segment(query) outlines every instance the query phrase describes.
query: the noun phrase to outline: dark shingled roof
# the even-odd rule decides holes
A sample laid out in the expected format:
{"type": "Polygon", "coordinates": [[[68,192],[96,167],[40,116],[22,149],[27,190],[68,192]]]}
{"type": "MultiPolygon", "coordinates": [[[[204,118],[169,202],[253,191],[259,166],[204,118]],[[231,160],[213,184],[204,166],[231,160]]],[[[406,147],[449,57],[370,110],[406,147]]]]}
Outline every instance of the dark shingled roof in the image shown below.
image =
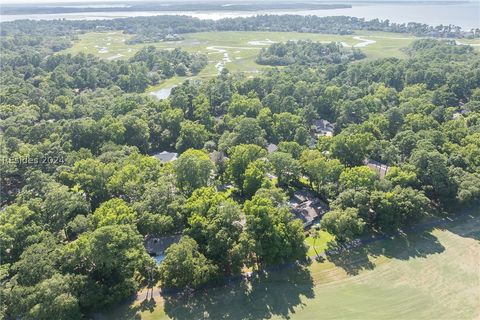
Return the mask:
{"type": "Polygon", "coordinates": [[[148,253],[152,255],[157,256],[163,253],[169,247],[173,244],[179,242],[181,235],[170,235],[172,236],[167,236],[156,238],[152,237],[146,240],[145,243],[145,247],[148,253]]]}
{"type": "Polygon", "coordinates": [[[304,190],[297,190],[293,195],[289,202],[290,207],[292,212],[296,218],[302,221],[305,229],[308,229],[314,222],[318,221],[323,214],[328,210],[328,205],[322,201],[312,193],[308,191],[304,190]]]}

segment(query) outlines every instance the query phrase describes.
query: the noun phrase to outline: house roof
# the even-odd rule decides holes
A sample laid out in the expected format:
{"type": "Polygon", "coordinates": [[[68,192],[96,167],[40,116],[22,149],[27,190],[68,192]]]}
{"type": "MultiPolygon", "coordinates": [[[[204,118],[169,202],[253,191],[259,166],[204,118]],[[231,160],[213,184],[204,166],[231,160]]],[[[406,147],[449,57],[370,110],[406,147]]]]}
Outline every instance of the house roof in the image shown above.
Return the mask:
{"type": "Polygon", "coordinates": [[[165,250],[173,244],[179,242],[181,235],[170,235],[172,236],[157,237],[159,238],[152,237],[147,239],[144,244],[146,249],[148,253],[154,255],[158,255],[162,254],[165,250]]]}
{"type": "Polygon", "coordinates": [[[366,165],[372,170],[378,174],[381,179],[383,179],[386,175],[390,169],[390,167],[385,164],[383,164],[373,160],[368,160],[364,162],[366,163],[366,165]]]}
{"type": "Polygon", "coordinates": [[[333,131],[335,126],[335,125],[324,119],[317,119],[315,120],[314,120],[313,124],[316,128],[316,130],[333,131]]]}
{"type": "Polygon", "coordinates": [[[157,153],[152,156],[162,162],[170,162],[176,160],[178,156],[178,153],[172,152],[162,151],[164,152],[157,153]]]}
{"type": "Polygon", "coordinates": [[[290,207],[292,212],[296,218],[301,220],[305,228],[307,228],[312,225],[314,221],[318,220],[328,209],[327,205],[312,193],[306,190],[299,190],[294,193],[289,202],[290,207]]]}
{"type": "Polygon", "coordinates": [[[276,151],[277,151],[278,147],[278,146],[272,143],[270,143],[269,145],[268,143],[267,149],[268,153],[272,153],[276,151]]]}

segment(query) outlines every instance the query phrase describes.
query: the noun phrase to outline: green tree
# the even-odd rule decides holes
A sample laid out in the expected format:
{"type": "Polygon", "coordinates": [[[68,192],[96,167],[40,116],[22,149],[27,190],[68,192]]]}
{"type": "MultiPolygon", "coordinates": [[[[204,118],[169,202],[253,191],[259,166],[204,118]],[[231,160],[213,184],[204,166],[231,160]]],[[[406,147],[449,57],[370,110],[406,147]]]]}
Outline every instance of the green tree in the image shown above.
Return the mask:
{"type": "Polygon", "coordinates": [[[298,143],[294,141],[283,141],[278,144],[278,151],[288,153],[295,159],[299,159],[304,149],[305,148],[298,143]]]}
{"type": "Polygon", "coordinates": [[[186,151],[175,161],[174,166],[177,184],[180,189],[188,194],[190,194],[196,189],[200,187],[207,186],[214,169],[214,165],[207,154],[203,151],[199,150],[190,149],[186,151]]]}
{"type": "Polygon", "coordinates": [[[367,133],[353,134],[342,133],[333,137],[333,142],[331,148],[332,155],[346,165],[351,167],[354,166],[362,165],[365,159],[367,158],[371,143],[374,139],[372,135],[367,133]]]}
{"type": "Polygon", "coordinates": [[[254,242],[254,253],[258,266],[266,266],[304,258],[306,254],[306,247],[304,243],[305,237],[302,224],[300,220],[292,219],[292,215],[286,207],[275,207],[271,199],[257,195],[245,202],[244,208],[246,219],[246,231],[248,235],[254,242]]]}
{"type": "Polygon", "coordinates": [[[328,232],[334,235],[337,241],[344,242],[352,239],[362,234],[365,226],[365,222],[358,215],[358,209],[354,208],[348,208],[344,209],[340,209],[332,210],[326,213],[323,217],[321,223],[321,227],[328,232]]]}
{"type": "Polygon", "coordinates": [[[228,107],[228,114],[232,116],[237,116],[244,115],[248,117],[256,117],[262,107],[261,103],[259,99],[251,96],[247,97],[238,94],[234,94],[231,99],[231,101],[228,107]]]}
{"type": "Polygon", "coordinates": [[[303,172],[308,178],[313,185],[316,185],[318,193],[330,195],[331,191],[337,189],[339,177],[343,171],[344,167],[338,159],[327,159],[317,150],[306,150],[301,154],[300,162],[303,172]]]}
{"type": "Polygon", "coordinates": [[[191,216],[188,220],[189,227],[186,230],[186,234],[193,238],[198,244],[201,252],[205,254],[206,258],[210,260],[217,266],[219,271],[226,275],[236,274],[240,274],[247,252],[244,244],[241,221],[243,214],[239,205],[232,200],[227,200],[220,203],[209,211],[206,216],[196,213],[191,216]]]}
{"type": "Polygon", "coordinates": [[[137,218],[135,211],[123,200],[118,198],[114,198],[116,199],[111,199],[101,204],[94,212],[91,217],[91,222],[94,228],[98,228],[104,226],[120,224],[135,225],[137,218]]]}
{"type": "Polygon", "coordinates": [[[63,275],[56,273],[50,278],[46,279],[31,287],[15,286],[8,294],[6,298],[9,305],[8,310],[9,315],[14,318],[20,317],[29,320],[44,319],[61,320],[66,319],[79,320],[83,318],[81,306],[81,299],[77,296],[76,291],[79,286],[83,281],[82,277],[74,275],[63,275]]]}
{"type": "Polygon", "coordinates": [[[298,116],[288,112],[283,112],[278,114],[274,114],[274,131],[278,141],[293,141],[295,138],[295,134],[297,130],[301,125],[301,118],[298,116]]]}
{"type": "Polygon", "coordinates": [[[416,167],[416,173],[427,195],[431,196],[434,199],[443,203],[449,203],[455,195],[456,191],[453,184],[451,183],[448,169],[446,156],[435,150],[427,150],[419,148],[415,149],[410,158],[410,162],[416,167]]]}
{"type": "Polygon", "coordinates": [[[201,149],[204,145],[207,140],[209,135],[205,128],[205,125],[187,120],[181,123],[180,135],[179,136],[176,145],[176,149],[181,152],[191,148],[196,149],[201,149]]]}
{"type": "Polygon", "coordinates": [[[183,236],[179,243],[171,245],[165,252],[165,257],[160,266],[160,279],[162,287],[169,288],[183,288],[187,287],[196,288],[215,279],[218,272],[216,268],[203,254],[199,252],[198,244],[191,237],[183,236]]]}
{"type": "Polygon", "coordinates": [[[372,189],[376,180],[378,180],[378,176],[373,170],[366,166],[357,166],[359,167],[348,168],[343,171],[340,175],[339,182],[343,190],[348,189],[359,189],[363,188],[368,189],[372,189]]]}
{"type": "Polygon", "coordinates": [[[409,188],[402,188],[397,186],[389,192],[375,191],[371,194],[370,202],[370,206],[374,213],[374,223],[377,228],[388,231],[395,230],[402,227],[413,225],[423,219],[428,213],[430,209],[429,199],[420,191],[409,188]]]}
{"type": "Polygon", "coordinates": [[[229,161],[228,160],[227,171],[228,175],[232,178],[236,186],[242,188],[245,177],[245,172],[249,164],[254,161],[261,158],[266,156],[267,153],[266,150],[256,145],[239,145],[234,147],[231,153],[229,161]]]}
{"type": "Polygon", "coordinates": [[[269,155],[268,158],[273,168],[275,174],[277,175],[279,183],[284,184],[290,184],[298,178],[300,174],[300,166],[298,160],[294,159],[291,154],[277,151],[269,155]]]}
{"type": "Polygon", "coordinates": [[[251,198],[259,188],[264,187],[268,188],[271,184],[267,176],[267,163],[263,160],[259,159],[254,161],[249,164],[245,172],[243,185],[242,188],[244,194],[247,198],[251,198]]]}
{"type": "Polygon", "coordinates": [[[148,123],[144,120],[135,116],[131,115],[127,115],[122,118],[123,125],[125,128],[125,144],[138,147],[141,152],[147,152],[149,148],[149,143],[150,133],[148,123]]]}
{"type": "Polygon", "coordinates": [[[41,231],[41,227],[36,223],[36,214],[25,205],[20,206],[16,204],[13,204],[5,209],[0,216],[0,251],[2,259],[2,263],[7,263],[16,261],[26,247],[35,242],[35,236],[41,231]]]}
{"type": "Polygon", "coordinates": [[[106,164],[96,159],[84,159],[76,162],[71,169],[61,172],[60,177],[73,185],[78,184],[82,190],[86,192],[88,198],[91,202],[92,208],[96,208],[99,204],[108,198],[107,182],[114,172],[114,166],[111,164],[106,164]]]}
{"type": "Polygon", "coordinates": [[[135,280],[134,276],[147,259],[151,259],[145,251],[142,238],[136,230],[131,225],[111,225],[100,227],[93,231],[81,234],[78,239],[66,245],[63,251],[63,267],[65,271],[86,276],[88,289],[83,291],[81,299],[85,308],[98,309],[117,303],[131,296],[137,291],[139,283],[135,280]]]}
{"type": "Polygon", "coordinates": [[[234,132],[235,136],[234,143],[237,144],[255,144],[265,148],[266,145],[266,139],[264,138],[265,134],[264,130],[259,126],[256,119],[250,118],[242,118],[235,127],[234,132]]]}
{"type": "Polygon", "coordinates": [[[415,168],[411,166],[406,166],[398,167],[394,166],[389,169],[385,177],[388,180],[394,185],[397,185],[403,187],[414,187],[418,185],[418,181],[417,176],[415,172],[415,168]]]}

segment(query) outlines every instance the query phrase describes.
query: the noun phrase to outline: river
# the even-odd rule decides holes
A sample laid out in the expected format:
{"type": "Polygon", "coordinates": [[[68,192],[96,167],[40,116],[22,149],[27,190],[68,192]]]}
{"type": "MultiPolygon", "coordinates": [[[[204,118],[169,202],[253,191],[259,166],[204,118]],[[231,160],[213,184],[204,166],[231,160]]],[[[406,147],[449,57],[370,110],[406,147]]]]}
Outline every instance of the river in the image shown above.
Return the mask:
{"type": "Polygon", "coordinates": [[[364,18],[368,20],[377,18],[383,20],[388,19],[393,22],[401,23],[414,22],[419,22],[431,25],[447,25],[451,24],[459,26],[465,30],[469,30],[473,28],[480,28],[480,1],[473,1],[471,2],[462,2],[449,4],[439,3],[427,3],[423,2],[415,3],[411,2],[407,3],[387,3],[383,2],[375,3],[352,3],[352,8],[335,9],[327,10],[273,10],[253,12],[239,11],[183,11],[173,12],[151,11],[99,12],[74,13],[48,14],[4,15],[0,16],[0,21],[9,21],[21,19],[46,20],[59,19],[82,20],[109,19],[140,16],[171,15],[187,15],[203,19],[209,19],[216,20],[224,18],[244,17],[260,14],[291,14],[306,15],[329,16],[350,16],[364,18]]]}

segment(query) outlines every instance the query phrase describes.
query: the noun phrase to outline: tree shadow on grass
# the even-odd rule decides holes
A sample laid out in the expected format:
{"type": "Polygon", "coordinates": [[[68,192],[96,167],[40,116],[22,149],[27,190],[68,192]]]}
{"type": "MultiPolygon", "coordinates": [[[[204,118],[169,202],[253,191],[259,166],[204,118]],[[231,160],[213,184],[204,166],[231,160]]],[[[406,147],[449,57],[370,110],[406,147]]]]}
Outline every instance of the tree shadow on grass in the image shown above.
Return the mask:
{"type": "Polygon", "coordinates": [[[403,260],[407,260],[411,258],[424,258],[429,255],[436,254],[443,252],[445,248],[434,235],[430,234],[433,229],[429,228],[421,231],[414,231],[406,233],[401,233],[387,238],[379,242],[370,244],[366,248],[369,254],[373,256],[386,256],[384,257],[403,260]]]}
{"type": "Polygon", "coordinates": [[[440,229],[447,230],[462,237],[467,238],[471,238],[480,241],[480,207],[476,207],[462,210],[459,214],[450,216],[444,219],[444,223],[439,227],[440,229]]]}
{"type": "Polygon", "coordinates": [[[93,315],[93,319],[98,320],[141,320],[141,313],[145,311],[153,312],[157,306],[155,299],[151,298],[146,298],[139,303],[135,303],[135,298],[133,297],[126,301],[107,310],[101,314],[97,314],[93,315]]]}
{"type": "Polygon", "coordinates": [[[362,270],[371,270],[376,266],[368,259],[368,253],[365,247],[352,247],[348,248],[344,245],[332,241],[327,244],[327,248],[326,255],[328,260],[333,263],[337,266],[345,270],[346,273],[350,275],[356,275],[362,270]]]}
{"type": "Polygon", "coordinates": [[[407,260],[411,258],[424,258],[429,255],[443,252],[445,248],[434,235],[430,234],[434,227],[430,226],[417,228],[406,233],[402,232],[387,236],[378,234],[372,237],[344,244],[340,244],[333,241],[329,243],[326,253],[328,260],[345,270],[350,275],[356,275],[362,270],[373,270],[375,266],[369,258],[383,256],[394,259],[407,260]]]}
{"type": "Polygon", "coordinates": [[[114,320],[112,319],[119,320],[141,320],[140,312],[141,310],[139,305],[134,305],[135,300],[133,297],[120,304],[106,310],[101,313],[96,314],[92,315],[92,319],[97,320],[114,320]]]}
{"type": "Polygon", "coordinates": [[[230,285],[221,287],[201,289],[194,292],[164,296],[165,304],[165,313],[173,319],[265,319],[276,316],[288,319],[296,307],[303,305],[302,298],[314,298],[313,283],[309,270],[304,267],[295,265],[271,272],[265,272],[258,275],[249,281],[237,281],[230,285]]]}

